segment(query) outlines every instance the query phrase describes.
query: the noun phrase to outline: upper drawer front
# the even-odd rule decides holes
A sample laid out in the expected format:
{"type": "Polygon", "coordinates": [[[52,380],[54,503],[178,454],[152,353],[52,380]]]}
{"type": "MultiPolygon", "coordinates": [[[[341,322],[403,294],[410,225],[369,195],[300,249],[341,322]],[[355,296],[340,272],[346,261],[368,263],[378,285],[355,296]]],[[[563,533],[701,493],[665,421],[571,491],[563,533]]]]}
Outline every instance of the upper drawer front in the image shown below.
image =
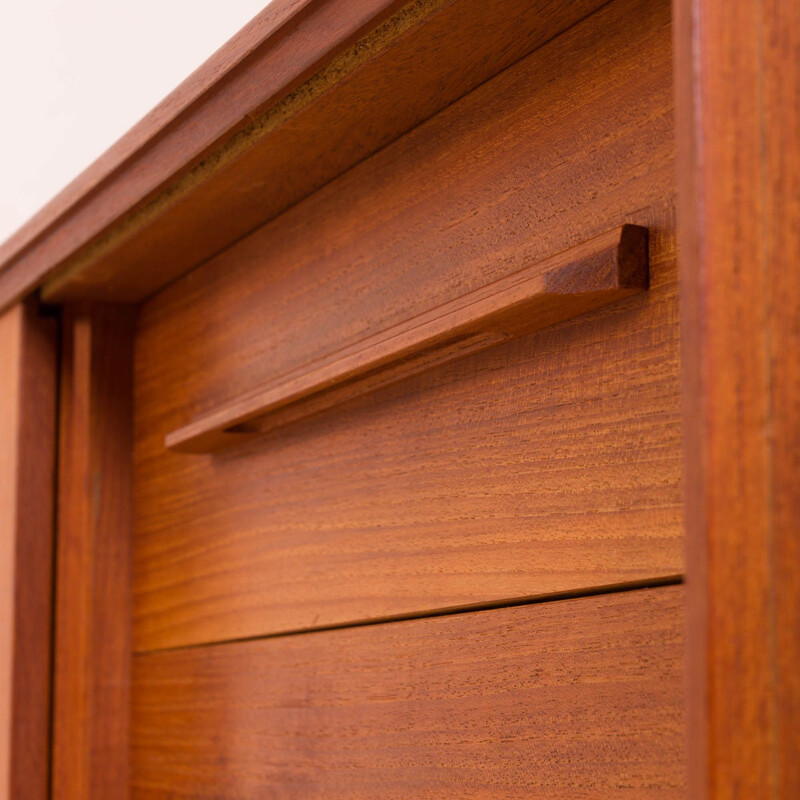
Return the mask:
{"type": "Polygon", "coordinates": [[[669,3],[664,0],[617,0],[150,300],[141,316],[136,355],[135,582],[136,647],[141,650],[241,637],[668,575],[682,571],[678,336],[673,205],[674,177],[669,3]],[[183,455],[166,450],[164,436],[271,380],[627,222],[649,227],[651,288],[647,293],[413,377],[217,455],[183,455]]]}

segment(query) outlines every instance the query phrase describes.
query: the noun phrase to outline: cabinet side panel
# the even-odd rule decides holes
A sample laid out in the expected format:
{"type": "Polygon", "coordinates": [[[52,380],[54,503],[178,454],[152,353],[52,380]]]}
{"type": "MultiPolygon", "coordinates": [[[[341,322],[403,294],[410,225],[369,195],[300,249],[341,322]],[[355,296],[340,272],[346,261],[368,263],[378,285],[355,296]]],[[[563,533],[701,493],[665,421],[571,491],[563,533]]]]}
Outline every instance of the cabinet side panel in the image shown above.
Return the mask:
{"type": "Polygon", "coordinates": [[[6,311],[0,318],[0,797],[46,800],[48,793],[50,761],[50,722],[52,575],[56,433],[56,350],[57,330],[56,319],[42,317],[32,300],[6,311]]]}

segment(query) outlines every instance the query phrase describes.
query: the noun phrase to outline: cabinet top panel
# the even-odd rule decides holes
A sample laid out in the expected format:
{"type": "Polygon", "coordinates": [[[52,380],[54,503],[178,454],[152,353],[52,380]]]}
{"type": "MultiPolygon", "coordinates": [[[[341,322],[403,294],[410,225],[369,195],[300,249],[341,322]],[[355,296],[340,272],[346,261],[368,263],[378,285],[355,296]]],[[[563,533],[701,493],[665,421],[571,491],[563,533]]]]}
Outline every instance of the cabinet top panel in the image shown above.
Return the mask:
{"type": "Polygon", "coordinates": [[[601,0],[586,0],[565,4],[550,0],[506,0],[490,4],[475,0],[276,0],[5,243],[0,246],[0,308],[43,285],[44,299],[55,302],[83,299],[136,303],[278,214],[603,5],[601,0]]]}

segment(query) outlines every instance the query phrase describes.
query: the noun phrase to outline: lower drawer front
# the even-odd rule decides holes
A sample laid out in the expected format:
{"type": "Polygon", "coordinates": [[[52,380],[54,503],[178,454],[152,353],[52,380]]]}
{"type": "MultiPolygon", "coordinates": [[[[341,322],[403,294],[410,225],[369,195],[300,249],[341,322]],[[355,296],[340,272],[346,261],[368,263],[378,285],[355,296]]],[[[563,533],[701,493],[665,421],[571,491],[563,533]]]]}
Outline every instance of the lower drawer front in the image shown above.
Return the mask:
{"type": "Polygon", "coordinates": [[[341,798],[678,798],[684,795],[682,640],[683,589],[673,586],[449,616],[140,655],[135,658],[133,702],[133,793],[134,797],[341,798]]]}

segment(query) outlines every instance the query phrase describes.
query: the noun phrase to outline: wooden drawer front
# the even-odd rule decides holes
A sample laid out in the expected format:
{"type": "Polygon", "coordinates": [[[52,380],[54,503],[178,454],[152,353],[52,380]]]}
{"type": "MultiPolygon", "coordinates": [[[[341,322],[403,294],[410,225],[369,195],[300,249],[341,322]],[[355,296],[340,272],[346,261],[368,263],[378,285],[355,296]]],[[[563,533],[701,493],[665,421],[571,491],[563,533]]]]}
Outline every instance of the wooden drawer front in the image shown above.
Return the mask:
{"type": "Polygon", "coordinates": [[[672,101],[669,3],[664,0],[617,0],[150,300],[141,313],[136,358],[135,530],[135,640],[139,651],[259,635],[674,575],[682,571],[680,488],[681,447],[674,213],[672,101]],[[649,227],[651,289],[642,295],[444,366],[216,455],[180,455],[164,449],[164,436],[265,381],[585,241],[627,221],[649,227]]]}
{"type": "Polygon", "coordinates": [[[430,619],[145,655],[135,657],[133,712],[133,784],[135,797],[384,798],[683,798],[683,788],[682,587],[671,587],[430,619]]]}

